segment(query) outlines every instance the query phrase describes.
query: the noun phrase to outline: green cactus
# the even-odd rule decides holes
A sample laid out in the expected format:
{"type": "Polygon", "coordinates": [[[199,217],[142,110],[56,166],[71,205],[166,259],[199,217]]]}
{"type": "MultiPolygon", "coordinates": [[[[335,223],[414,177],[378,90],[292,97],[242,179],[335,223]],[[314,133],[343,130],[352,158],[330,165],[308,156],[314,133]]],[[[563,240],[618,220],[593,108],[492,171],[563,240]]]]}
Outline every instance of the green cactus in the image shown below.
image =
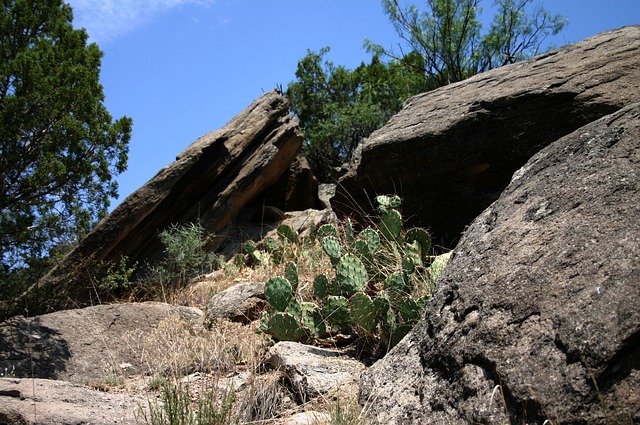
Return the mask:
{"type": "Polygon", "coordinates": [[[373,300],[376,311],[376,315],[380,318],[384,317],[390,309],[390,300],[387,291],[384,290],[377,294],[379,295],[373,300]]]}
{"type": "Polygon", "coordinates": [[[435,257],[430,266],[428,270],[429,274],[432,284],[435,284],[438,278],[447,265],[454,251],[450,251],[435,257]]]}
{"type": "Polygon", "coordinates": [[[245,242],[243,248],[244,252],[249,255],[252,255],[253,253],[257,248],[255,241],[251,240],[245,242]]]}
{"type": "Polygon", "coordinates": [[[375,254],[378,249],[380,245],[380,237],[377,231],[373,229],[368,228],[360,232],[357,239],[354,244],[356,251],[366,258],[371,258],[375,254]]]}
{"type": "Polygon", "coordinates": [[[280,237],[282,241],[286,241],[290,243],[297,244],[299,243],[299,236],[289,225],[285,224],[281,224],[277,229],[277,233],[279,237],[280,237]]]}
{"type": "Polygon", "coordinates": [[[263,251],[257,250],[255,250],[251,255],[252,259],[258,264],[261,265],[265,265],[269,262],[269,258],[270,258],[269,254],[263,251]]]}
{"type": "Polygon", "coordinates": [[[338,294],[346,296],[351,296],[358,291],[366,291],[368,284],[368,276],[366,268],[362,261],[355,254],[345,254],[335,266],[336,274],[336,287],[338,294]]]}
{"type": "Polygon", "coordinates": [[[329,294],[330,286],[328,277],[324,273],[316,276],[313,283],[313,287],[315,296],[321,299],[325,298],[329,294]]]}
{"type": "Polygon", "coordinates": [[[421,250],[420,246],[418,242],[414,242],[412,243],[405,243],[403,248],[402,259],[402,268],[405,272],[410,274],[414,272],[416,267],[422,264],[421,250]]]}
{"type": "Polygon", "coordinates": [[[291,285],[293,293],[297,292],[298,284],[298,268],[295,262],[289,262],[285,267],[284,273],[284,277],[288,280],[291,285]]]}
{"type": "Polygon", "coordinates": [[[391,209],[398,209],[401,204],[401,198],[396,195],[391,196],[385,195],[380,195],[375,198],[378,204],[378,208],[381,213],[385,213],[391,209]]]}
{"type": "Polygon", "coordinates": [[[377,326],[376,307],[370,296],[362,292],[356,292],[350,300],[350,312],[353,323],[357,325],[363,331],[368,334],[372,334],[377,326]]]}
{"type": "Polygon", "coordinates": [[[405,277],[402,272],[392,272],[387,278],[384,283],[384,288],[387,292],[392,300],[396,300],[408,294],[410,288],[405,279],[405,277]]]}
{"type": "Polygon", "coordinates": [[[269,236],[263,240],[263,243],[266,251],[270,253],[276,252],[279,248],[279,245],[277,241],[273,238],[269,236]]]}
{"type": "Polygon", "coordinates": [[[270,306],[279,311],[284,311],[287,307],[293,295],[292,287],[289,281],[285,277],[277,276],[269,279],[265,284],[265,297],[270,306]]]}
{"type": "Polygon", "coordinates": [[[333,225],[329,224],[323,224],[318,230],[316,234],[317,239],[320,240],[327,236],[338,236],[338,232],[337,230],[333,225]]]}
{"type": "Polygon", "coordinates": [[[267,329],[267,333],[273,336],[276,340],[285,341],[296,341],[300,339],[304,336],[304,331],[300,326],[294,316],[289,313],[283,312],[277,312],[269,320],[267,329]]]}
{"type": "Polygon", "coordinates": [[[334,236],[329,235],[324,237],[321,241],[322,246],[324,251],[330,258],[333,264],[337,263],[342,255],[342,248],[338,239],[334,236]]]}
{"type": "Polygon", "coordinates": [[[431,248],[431,237],[424,229],[420,228],[411,228],[405,235],[405,242],[411,244],[415,242],[419,243],[420,249],[420,255],[423,262],[426,261],[428,255],[431,248]]]}
{"type": "Polygon", "coordinates": [[[396,242],[400,241],[400,237],[402,229],[402,219],[401,215],[396,209],[390,209],[382,215],[380,223],[380,230],[387,241],[392,242],[396,242]]]}
{"type": "Polygon", "coordinates": [[[416,301],[412,298],[407,296],[402,298],[401,299],[397,306],[397,309],[404,322],[414,324],[418,321],[420,317],[422,312],[420,307],[416,301]]]}
{"type": "Polygon", "coordinates": [[[348,301],[345,297],[339,296],[328,296],[322,308],[322,314],[329,324],[339,329],[351,325],[351,318],[348,306],[348,301]]]}
{"type": "Polygon", "coordinates": [[[350,245],[353,244],[354,240],[354,232],[353,225],[350,219],[351,218],[348,218],[346,223],[345,224],[345,235],[346,243],[350,245]]]}
{"type": "Polygon", "coordinates": [[[328,333],[327,324],[323,319],[316,304],[309,302],[300,303],[301,316],[300,320],[304,328],[308,329],[313,337],[324,337],[328,333]]]}

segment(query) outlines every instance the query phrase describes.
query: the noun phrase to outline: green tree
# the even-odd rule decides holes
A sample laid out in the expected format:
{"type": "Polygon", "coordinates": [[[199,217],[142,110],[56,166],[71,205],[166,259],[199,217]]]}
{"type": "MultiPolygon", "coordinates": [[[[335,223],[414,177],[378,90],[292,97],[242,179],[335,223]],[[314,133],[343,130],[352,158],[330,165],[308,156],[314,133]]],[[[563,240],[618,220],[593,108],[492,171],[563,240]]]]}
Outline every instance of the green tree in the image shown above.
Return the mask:
{"type": "Polygon", "coordinates": [[[301,127],[305,137],[304,153],[307,157],[317,177],[323,181],[331,181],[334,169],[349,160],[360,141],[372,132],[385,124],[392,115],[398,112],[407,98],[426,89],[423,77],[414,70],[419,68],[420,57],[416,55],[409,55],[399,61],[381,62],[375,54],[369,64],[363,63],[353,71],[341,66],[337,66],[323,58],[331,50],[327,47],[317,52],[309,52],[298,64],[296,73],[297,81],[289,83],[286,93],[291,102],[291,110],[300,119],[301,127]]]}
{"type": "Polygon", "coordinates": [[[47,256],[51,249],[71,243],[94,222],[105,214],[111,197],[117,196],[117,186],[112,177],[125,170],[132,123],[130,118],[124,117],[114,121],[104,105],[103,87],[98,83],[102,53],[96,44],[88,44],[86,31],[72,28],[72,8],[61,0],[4,0],[0,21],[0,248],[4,273],[47,256]]]}
{"type": "Polygon", "coordinates": [[[481,0],[427,0],[425,10],[421,11],[414,5],[403,7],[398,0],[382,0],[384,10],[402,41],[398,46],[400,53],[369,41],[365,41],[365,47],[376,54],[394,59],[404,56],[403,50],[415,52],[423,58],[421,72],[432,87],[436,88],[465,79],[473,75],[501,66],[523,60],[538,54],[545,39],[550,35],[555,35],[563,29],[567,23],[567,19],[559,15],[553,16],[541,7],[530,8],[531,0],[495,0],[494,5],[496,11],[492,25],[486,34],[481,34],[482,27],[478,18],[481,0]]]}

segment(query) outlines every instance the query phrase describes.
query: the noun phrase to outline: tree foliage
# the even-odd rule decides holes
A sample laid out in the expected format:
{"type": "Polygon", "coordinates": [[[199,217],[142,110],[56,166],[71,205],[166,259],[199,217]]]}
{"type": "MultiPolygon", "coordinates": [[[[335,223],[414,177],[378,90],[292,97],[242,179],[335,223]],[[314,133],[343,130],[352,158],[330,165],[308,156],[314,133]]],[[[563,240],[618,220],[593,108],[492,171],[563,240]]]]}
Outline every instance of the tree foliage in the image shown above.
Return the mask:
{"type": "Polygon", "coordinates": [[[297,81],[289,83],[286,93],[291,102],[291,109],[300,120],[305,139],[304,152],[317,176],[324,181],[331,181],[334,168],[349,160],[358,144],[373,131],[379,128],[402,107],[402,103],[410,96],[420,92],[426,88],[423,77],[414,71],[420,67],[421,58],[416,55],[408,55],[400,60],[383,64],[375,54],[369,64],[363,63],[353,71],[343,66],[336,66],[324,57],[331,50],[327,47],[317,52],[308,51],[307,55],[299,61],[296,73],[297,81]]]}
{"type": "Polygon", "coordinates": [[[495,15],[488,32],[483,35],[479,17],[481,0],[426,0],[426,7],[422,11],[414,5],[406,6],[401,5],[399,0],[382,0],[384,10],[402,41],[398,44],[399,52],[368,41],[365,42],[365,47],[376,54],[394,59],[404,57],[404,51],[415,52],[423,58],[421,71],[433,89],[468,78],[473,75],[498,67],[526,59],[539,53],[544,40],[550,35],[554,35],[561,31],[567,23],[567,19],[559,15],[552,15],[540,6],[531,7],[532,0],[494,0],[495,15]]]}
{"type": "Polygon", "coordinates": [[[459,81],[490,69],[526,59],[538,53],[545,39],[560,32],[566,24],[566,19],[558,15],[553,16],[541,7],[530,7],[531,0],[495,0],[494,5],[495,15],[488,31],[483,35],[480,19],[480,0],[427,0],[424,12],[414,6],[402,6],[398,0],[382,0],[383,7],[401,40],[397,50],[387,49],[370,41],[365,41],[365,48],[373,54],[371,62],[352,70],[325,60],[329,47],[316,52],[309,52],[298,64],[296,73],[297,81],[290,83],[286,93],[291,101],[293,112],[299,117],[305,138],[305,153],[318,177],[324,181],[331,181],[334,169],[350,159],[357,145],[373,131],[383,126],[391,116],[400,110],[404,101],[413,95],[459,81]],[[379,58],[389,58],[387,63],[379,58]]]}
{"type": "Polygon", "coordinates": [[[117,196],[117,186],[112,177],[125,170],[132,123],[130,118],[124,117],[114,121],[104,105],[103,87],[98,83],[102,53],[96,44],[88,44],[86,31],[72,28],[72,8],[61,0],[4,0],[0,18],[0,250],[5,271],[43,257],[54,247],[67,244],[88,228],[92,222],[106,213],[110,197],[117,196]]]}

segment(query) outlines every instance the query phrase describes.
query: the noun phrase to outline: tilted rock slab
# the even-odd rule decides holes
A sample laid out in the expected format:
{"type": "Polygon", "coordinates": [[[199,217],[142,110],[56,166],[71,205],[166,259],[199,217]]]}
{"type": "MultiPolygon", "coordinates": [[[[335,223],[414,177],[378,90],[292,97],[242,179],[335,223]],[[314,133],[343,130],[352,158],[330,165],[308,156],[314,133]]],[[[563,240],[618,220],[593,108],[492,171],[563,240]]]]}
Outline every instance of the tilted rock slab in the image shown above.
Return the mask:
{"type": "MultiPolygon", "coordinates": [[[[158,325],[163,321],[174,320],[192,324],[195,329],[202,328],[203,312],[196,308],[153,302],[104,305],[74,310],[67,310],[29,318],[17,316],[0,323],[0,370],[3,374],[23,378],[59,379],[81,384],[101,383],[109,379],[141,375],[156,366],[157,359],[153,359],[139,347],[145,338],[157,331],[158,325]]],[[[167,340],[175,336],[167,335],[167,340]]]]}
{"type": "Polygon", "coordinates": [[[466,226],[499,196],[515,172],[536,152],[561,137],[601,117],[640,100],[640,26],[632,26],[600,34],[573,45],[569,45],[526,61],[490,71],[449,86],[411,98],[400,112],[359,146],[348,172],[339,182],[337,195],[333,201],[334,208],[346,214],[372,213],[372,204],[376,194],[399,194],[403,200],[402,215],[410,220],[409,224],[430,228],[437,242],[452,247],[466,226]]]}
{"type": "MultiPolygon", "coordinates": [[[[220,232],[237,215],[240,210],[279,178],[290,166],[302,144],[297,118],[288,114],[288,100],[275,91],[264,94],[220,130],[214,131],[197,140],[181,153],[173,163],[163,169],[147,183],[129,196],[83,240],[66,258],[60,266],[40,281],[32,290],[48,289],[48,308],[58,309],[66,307],[72,299],[74,306],[83,305],[88,301],[93,291],[82,272],[87,259],[110,261],[119,261],[122,256],[128,257],[130,263],[144,264],[146,260],[152,262],[162,255],[164,248],[158,237],[159,232],[174,224],[180,225],[199,222],[209,233],[220,232]]],[[[38,313],[39,304],[31,303],[30,314],[38,313]]]]}
{"type": "Polygon", "coordinates": [[[360,400],[384,424],[443,423],[579,424],[638,423],[640,419],[640,191],[640,102],[585,126],[540,151],[515,175],[503,195],[472,222],[455,250],[455,255],[439,279],[434,297],[428,305],[424,319],[385,358],[363,373],[360,385],[360,400]]]}

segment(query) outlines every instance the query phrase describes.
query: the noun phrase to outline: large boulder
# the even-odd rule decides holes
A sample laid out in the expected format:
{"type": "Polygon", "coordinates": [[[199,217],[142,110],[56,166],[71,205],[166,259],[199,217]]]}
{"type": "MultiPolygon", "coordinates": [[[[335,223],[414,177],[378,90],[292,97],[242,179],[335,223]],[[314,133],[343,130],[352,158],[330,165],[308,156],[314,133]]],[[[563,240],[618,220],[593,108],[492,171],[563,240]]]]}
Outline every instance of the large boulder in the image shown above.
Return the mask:
{"type": "MultiPolygon", "coordinates": [[[[0,369],[4,374],[21,378],[38,378],[63,380],[81,384],[101,382],[116,377],[125,377],[142,374],[150,370],[146,361],[158,361],[146,357],[135,347],[131,347],[130,340],[134,339],[136,344],[141,344],[144,339],[157,333],[158,326],[169,321],[179,323],[186,329],[203,329],[203,312],[199,309],[154,302],[104,305],[74,310],[67,310],[29,318],[16,316],[0,323],[0,369]]],[[[184,337],[184,335],[166,335],[167,339],[184,337]]]]}
{"type": "Polygon", "coordinates": [[[409,218],[410,224],[430,228],[437,242],[450,247],[454,245],[464,228],[502,192],[515,172],[535,153],[545,146],[596,119],[640,100],[640,26],[632,26],[600,34],[578,43],[560,48],[527,61],[503,67],[410,99],[402,111],[392,118],[385,127],[374,133],[358,148],[348,172],[339,182],[337,194],[333,201],[334,209],[355,217],[372,212],[371,204],[376,194],[396,193],[403,198],[403,216],[409,218]]]}
{"type": "Polygon", "coordinates": [[[383,424],[428,423],[596,424],[640,422],[640,213],[640,102],[581,128],[540,151],[516,173],[501,197],[474,220],[455,249],[455,255],[438,282],[438,287],[422,321],[390,353],[361,376],[360,399],[383,424]]]}
{"type": "MultiPolygon", "coordinates": [[[[61,265],[38,282],[31,290],[45,291],[46,304],[31,301],[30,314],[42,312],[44,306],[52,310],[86,304],[94,293],[84,273],[87,261],[117,261],[125,255],[131,264],[152,262],[163,254],[163,246],[158,237],[159,232],[171,226],[198,222],[210,233],[219,234],[249,202],[279,179],[290,166],[302,145],[297,119],[288,113],[288,101],[275,90],[264,94],[220,130],[214,131],[197,140],[181,153],[173,163],[164,168],[146,184],[129,196],[80,243],[64,260],[61,265]]],[[[25,305],[27,296],[20,301],[25,305]]]]}

